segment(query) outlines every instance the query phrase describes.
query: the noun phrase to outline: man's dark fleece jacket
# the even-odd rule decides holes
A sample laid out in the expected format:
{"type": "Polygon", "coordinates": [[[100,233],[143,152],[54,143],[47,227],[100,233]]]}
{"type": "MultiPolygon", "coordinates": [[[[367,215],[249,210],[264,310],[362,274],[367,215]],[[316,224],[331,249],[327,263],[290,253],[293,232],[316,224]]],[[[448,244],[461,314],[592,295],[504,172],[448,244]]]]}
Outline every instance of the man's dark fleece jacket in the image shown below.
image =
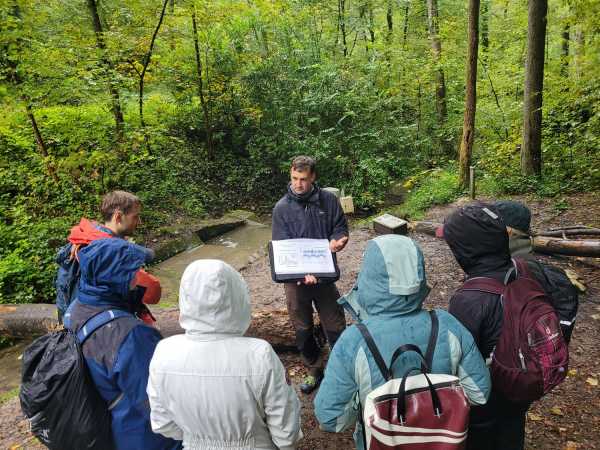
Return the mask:
{"type": "Polygon", "coordinates": [[[322,190],[315,184],[310,192],[300,195],[296,194],[289,183],[287,193],[278,201],[273,210],[272,223],[272,240],[279,240],[303,238],[336,240],[348,235],[348,227],[346,219],[340,204],[336,196],[330,192],[322,190]]]}

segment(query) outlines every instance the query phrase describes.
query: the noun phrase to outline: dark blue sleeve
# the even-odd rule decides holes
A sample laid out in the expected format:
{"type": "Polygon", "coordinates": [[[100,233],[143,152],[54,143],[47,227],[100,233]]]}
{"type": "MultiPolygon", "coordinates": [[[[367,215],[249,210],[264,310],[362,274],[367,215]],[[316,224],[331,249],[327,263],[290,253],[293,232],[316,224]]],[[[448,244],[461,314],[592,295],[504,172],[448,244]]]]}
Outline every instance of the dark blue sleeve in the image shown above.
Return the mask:
{"type": "Polygon", "coordinates": [[[330,240],[334,239],[337,240],[344,236],[349,236],[347,221],[339,200],[335,196],[331,196],[333,197],[330,203],[330,215],[332,222],[332,231],[329,237],[330,240]]]}
{"type": "Polygon", "coordinates": [[[279,240],[292,239],[293,237],[290,232],[283,218],[282,207],[277,204],[273,210],[272,219],[272,240],[279,240]]]}

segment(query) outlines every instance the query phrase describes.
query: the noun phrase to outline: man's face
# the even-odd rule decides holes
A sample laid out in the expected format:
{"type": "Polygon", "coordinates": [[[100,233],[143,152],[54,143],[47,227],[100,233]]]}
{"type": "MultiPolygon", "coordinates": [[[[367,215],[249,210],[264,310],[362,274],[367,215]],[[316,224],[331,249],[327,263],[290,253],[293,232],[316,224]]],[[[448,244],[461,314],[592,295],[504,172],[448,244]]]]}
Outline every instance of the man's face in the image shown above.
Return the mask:
{"type": "Polygon", "coordinates": [[[299,171],[292,168],[290,172],[291,178],[291,183],[293,191],[297,194],[303,194],[308,193],[312,189],[312,185],[315,180],[315,173],[309,170],[299,171]]]}
{"type": "Polygon", "coordinates": [[[117,234],[121,236],[128,236],[132,235],[135,231],[138,225],[141,224],[141,220],[140,216],[141,210],[141,206],[137,205],[127,214],[125,214],[118,210],[114,213],[113,219],[115,222],[117,234]]]}

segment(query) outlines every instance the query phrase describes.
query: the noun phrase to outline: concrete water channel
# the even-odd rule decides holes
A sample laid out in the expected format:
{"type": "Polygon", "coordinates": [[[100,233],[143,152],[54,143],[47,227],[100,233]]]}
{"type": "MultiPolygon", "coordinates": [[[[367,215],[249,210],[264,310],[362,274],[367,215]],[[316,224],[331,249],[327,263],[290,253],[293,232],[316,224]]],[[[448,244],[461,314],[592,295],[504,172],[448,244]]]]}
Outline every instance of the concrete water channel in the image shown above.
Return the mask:
{"type": "Polygon", "coordinates": [[[152,267],[150,272],[161,280],[162,295],[159,307],[177,307],[179,284],[181,276],[186,267],[192,262],[198,259],[219,259],[226,262],[238,270],[247,265],[250,260],[265,250],[267,245],[271,238],[271,226],[248,220],[244,225],[198,246],[182,252],[152,267]]]}
{"type": "MultiPolygon", "coordinates": [[[[198,259],[219,259],[228,263],[238,270],[248,264],[251,260],[264,252],[271,237],[271,226],[246,219],[245,224],[233,230],[197,246],[184,251],[150,268],[149,271],[160,279],[163,291],[161,301],[156,308],[176,308],[178,303],[178,294],[180,278],[187,265],[198,259]]],[[[0,350],[0,396],[19,387],[21,372],[21,356],[23,351],[34,338],[31,337],[16,341],[14,345],[0,350]]],[[[53,319],[55,312],[48,313],[44,307],[44,315],[52,314],[53,319]]],[[[50,305],[39,305],[40,307],[50,305]]]]}

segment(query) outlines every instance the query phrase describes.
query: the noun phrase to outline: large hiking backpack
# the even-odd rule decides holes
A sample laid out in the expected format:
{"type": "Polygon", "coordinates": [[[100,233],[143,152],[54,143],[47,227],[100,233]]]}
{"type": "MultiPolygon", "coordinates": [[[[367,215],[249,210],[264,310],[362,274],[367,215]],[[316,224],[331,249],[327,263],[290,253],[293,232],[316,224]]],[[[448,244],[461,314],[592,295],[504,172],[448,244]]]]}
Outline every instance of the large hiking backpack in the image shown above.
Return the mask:
{"type": "Polygon", "coordinates": [[[579,301],[578,300],[578,291],[564,271],[560,268],[533,260],[527,260],[527,266],[535,278],[540,284],[550,299],[555,310],[559,318],[562,332],[566,342],[569,343],[575,324],[579,301]]]}
{"type": "Polygon", "coordinates": [[[475,290],[499,295],[503,308],[503,323],[498,341],[492,354],[491,373],[493,388],[511,401],[517,403],[529,403],[540,398],[564,380],[567,373],[569,356],[568,347],[562,334],[558,316],[552,305],[551,300],[540,284],[533,276],[523,260],[513,259],[516,279],[508,283],[510,272],[506,275],[506,284],[494,279],[483,277],[475,277],[466,281],[461,290],[475,290]]]}
{"type": "Polygon", "coordinates": [[[97,390],[87,368],[82,351],[83,344],[87,338],[102,326],[120,317],[131,316],[127,312],[119,310],[108,310],[95,315],[86,322],[76,334],[70,330],[64,329],[44,335],[33,342],[23,353],[22,380],[19,397],[22,411],[29,421],[32,433],[51,450],[110,450],[114,448],[109,407],[97,390]]]}
{"type": "Polygon", "coordinates": [[[431,311],[432,329],[425,358],[415,344],[404,344],[395,351],[388,368],[366,326],[360,322],[357,325],[386,382],[368,394],[360,418],[362,423],[365,450],[421,449],[436,450],[459,450],[464,448],[466,441],[470,405],[457,376],[442,374],[430,374],[438,331],[438,321],[435,311],[431,311]],[[420,368],[412,367],[405,372],[401,378],[393,378],[392,365],[401,354],[412,351],[419,355],[422,362],[420,368]],[[410,375],[414,370],[420,370],[420,374],[410,375]]]}

